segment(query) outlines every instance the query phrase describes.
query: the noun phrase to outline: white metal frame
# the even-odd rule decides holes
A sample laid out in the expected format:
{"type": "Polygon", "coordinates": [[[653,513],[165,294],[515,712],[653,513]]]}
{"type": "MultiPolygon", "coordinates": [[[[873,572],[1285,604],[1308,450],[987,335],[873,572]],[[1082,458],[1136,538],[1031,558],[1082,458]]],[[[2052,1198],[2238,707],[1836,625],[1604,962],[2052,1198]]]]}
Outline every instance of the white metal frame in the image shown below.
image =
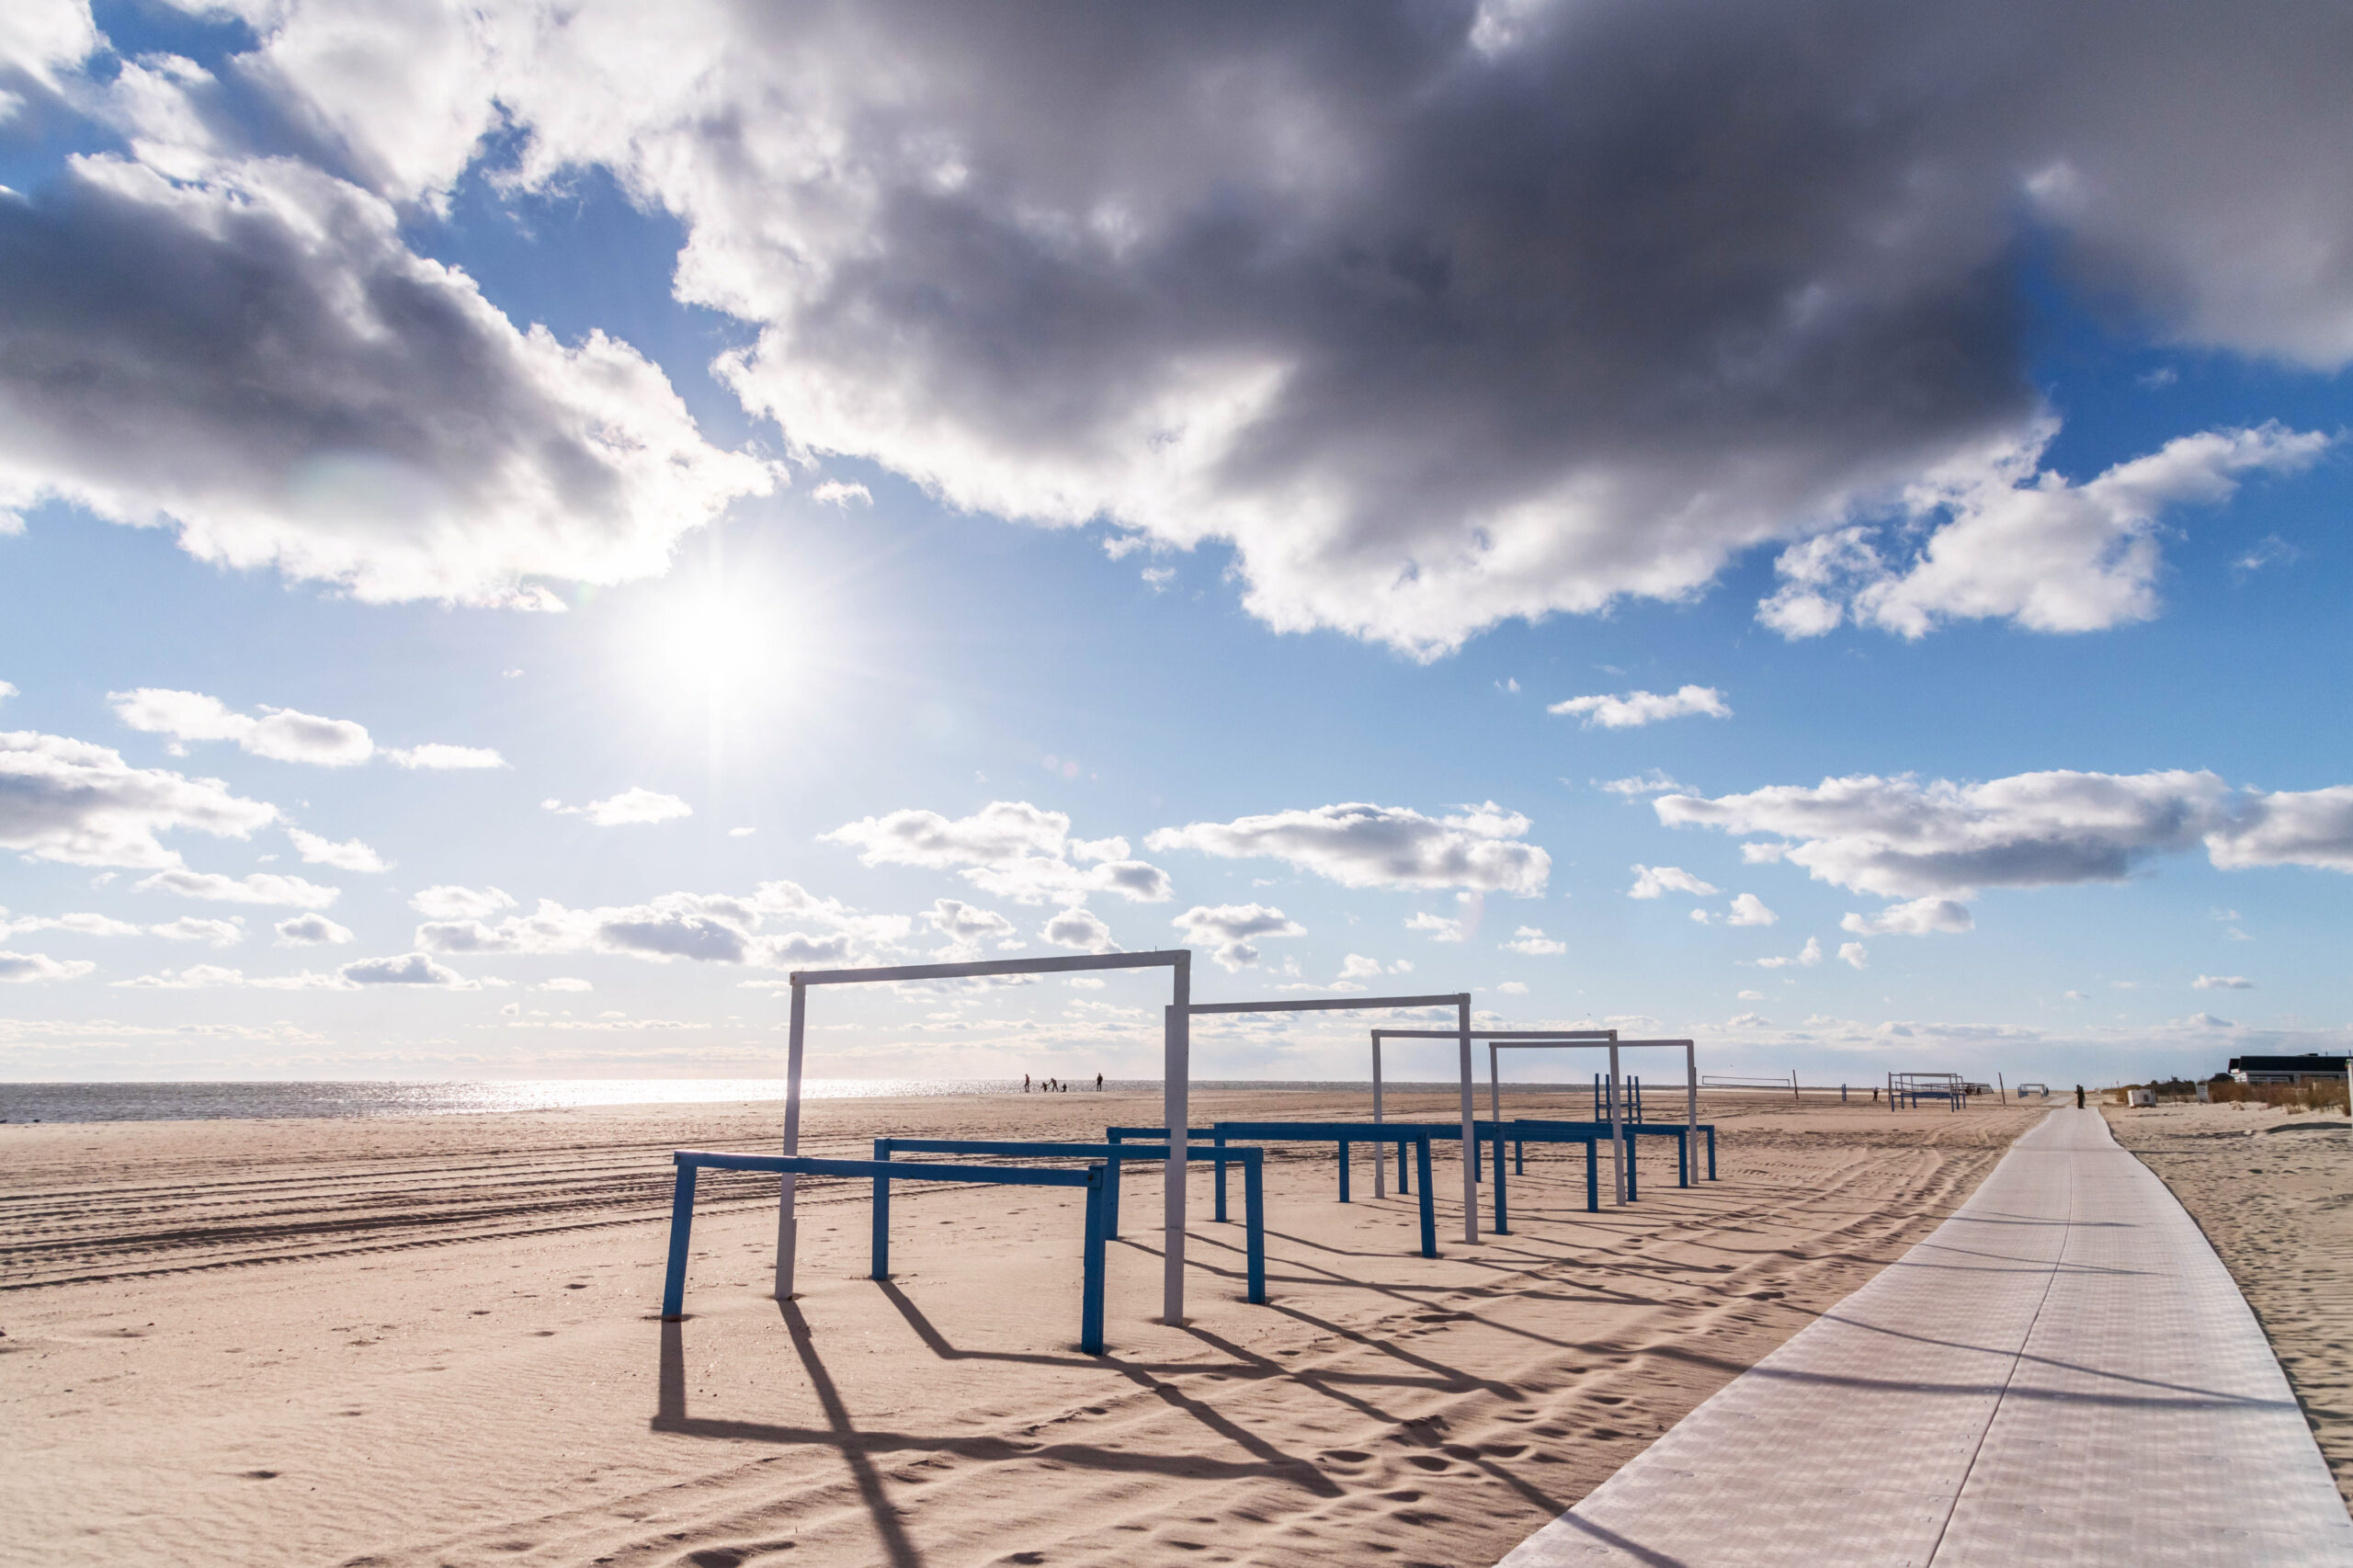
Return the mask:
{"type": "MultiPolygon", "coordinates": [[[[1186,1229],[1186,1140],[1188,1080],[1189,949],[1141,952],[790,972],[786,1112],[782,1153],[790,1157],[798,1154],[805,1040],[806,988],[813,985],[914,982],[1097,970],[1166,967],[1172,970],[1173,1005],[1169,1007],[1164,1045],[1165,1106],[1169,1129],[1164,1258],[1164,1317],[1173,1324],[1184,1321],[1184,1269],[1186,1229]]],[[[782,1175],[774,1291],[779,1301],[793,1296],[797,1232],[795,1213],[796,1176],[782,1175]]]]}
{"type": "MultiPolygon", "coordinates": [[[[1378,1039],[1385,1033],[1459,1041],[1464,1228],[1465,1242],[1474,1244],[1479,1241],[1476,1184],[1472,1161],[1475,1112],[1471,1041],[1479,1036],[1471,1029],[1472,993],[1411,997],[1351,997],[1300,1002],[1199,1004],[1172,1006],[1168,1011],[1173,1021],[1187,1014],[1257,1013],[1363,1010],[1450,1006],[1458,1009],[1458,1026],[1453,1030],[1376,1030],[1376,1121],[1380,1119],[1378,1086],[1378,1039]]],[[[1376,1196],[1383,1195],[1377,1165],[1376,1196]]],[[[1178,1130],[1171,1120],[1172,1136],[1178,1130]]]]}

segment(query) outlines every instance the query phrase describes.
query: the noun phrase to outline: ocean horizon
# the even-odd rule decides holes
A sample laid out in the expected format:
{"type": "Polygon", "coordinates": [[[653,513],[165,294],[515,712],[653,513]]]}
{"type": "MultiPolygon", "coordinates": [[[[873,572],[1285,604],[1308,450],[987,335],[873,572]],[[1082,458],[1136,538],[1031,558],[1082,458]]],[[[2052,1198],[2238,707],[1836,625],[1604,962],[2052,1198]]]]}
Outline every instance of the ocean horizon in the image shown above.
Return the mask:
{"type": "MultiPolygon", "coordinates": [[[[781,1101],[786,1083],[779,1077],[613,1079],[35,1082],[0,1083],[0,1123],[363,1118],[481,1114],[639,1105],[781,1101]]],[[[1024,1093],[1018,1079],[804,1079],[804,1100],[919,1096],[1000,1096],[1024,1093]]],[[[1327,1081],[1276,1080],[1193,1080],[1194,1089],[1371,1093],[1370,1079],[1327,1081]]],[[[1159,1091],[1163,1080],[1106,1080],[1104,1093],[1159,1091]]],[[[1397,1080],[1387,1085],[1392,1091],[1449,1090],[1453,1083],[1397,1080]]],[[[1518,1083],[1506,1085],[1516,1092],[1571,1089],[1583,1085],[1518,1083]]],[[[1096,1092],[1074,1084],[1072,1094],[1096,1092]]]]}

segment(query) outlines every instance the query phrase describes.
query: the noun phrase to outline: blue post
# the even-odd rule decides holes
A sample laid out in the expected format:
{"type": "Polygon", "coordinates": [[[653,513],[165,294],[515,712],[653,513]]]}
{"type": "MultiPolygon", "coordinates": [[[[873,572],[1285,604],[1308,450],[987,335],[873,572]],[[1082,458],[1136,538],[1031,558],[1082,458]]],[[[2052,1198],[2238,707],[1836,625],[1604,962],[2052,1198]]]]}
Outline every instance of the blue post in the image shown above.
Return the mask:
{"type": "Polygon", "coordinates": [[[1412,1195],[1413,1186],[1409,1171],[1408,1152],[1408,1142],[1402,1141],[1397,1145],[1398,1189],[1400,1197],[1412,1195]]]}
{"type": "Polygon", "coordinates": [[[671,1322],[683,1318],[683,1294],[689,1252],[693,1206],[698,1170],[693,1165],[679,1165],[676,1172],[669,1253],[661,1316],[671,1322]]]}
{"type": "Polygon", "coordinates": [[[1263,1177],[1263,1152],[1254,1152],[1245,1164],[1247,1278],[1247,1301],[1256,1304],[1265,1304],[1267,1298],[1263,1219],[1264,1199],[1263,1177]]]}
{"type": "Polygon", "coordinates": [[[1524,1175],[1524,1158],[1525,1143],[1523,1140],[1514,1139],[1514,1175],[1524,1175]]]}
{"type": "Polygon", "coordinates": [[[1638,1200],[1638,1162],[1639,1138],[1629,1129],[1624,1134],[1626,1169],[1627,1200],[1631,1203],[1638,1200]]]}
{"type": "Polygon", "coordinates": [[[1705,1128],[1707,1153],[1708,1175],[1706,1178],[1712,1182],[1717,1179],[1715,1130],[1711,1124],[1705,1128]]]}
{"type": "Polygon", "coordinates": [[[1597,1199],[1597,1138],[1586,1140],[1587,1166],[1586,1175],[1587,1199],[1586,1208],[1588,1212],[1597,1212],[1599,1207],[1597,1199]]]}
{"type": "Polygon", "coordinates": [[[1483,1144],[1475,1135],[1475,1122],[1469,1147],[1464,1150],[1464,1156],[1471,1162],[1473,1183],[1484,1181],[1483,1160],[1483,1144]]]}
{"type": "Polygon", "coordinates": [[[1215,1183],[1214,1222],[1228,1222],[1226,1164],[1222,1152],[1225,1142],[1224,1132],[1212,1128],[1212,1142],[1216,1156],[1214,1162],[1215,1183]]]}
{"type": "Polygon", "coordinates": [[[1351,1202],[1350,1183],[1351,1144],[1345,1139],[1337,1142],[1338,1178],[1338,1201],[1345,1203],[1351,1202]]]}
{"type": "Polygon", "coordinates": [[[1437,1257],[1435,1220],[1430,1180],[1430,1150],[1428,1138],[1425,1135],[1415,1142],[1415,1162],[1418,1176],[1419,1216],[1421,1228],[1422,1254],[1425,1257],[1437,1257]]]}
{"type": "Polygon", "coordinates": [[[1493,1230],[1495,1234],[1508,1234],[1506,1167],[1504,1157],[1504,1130],[1501,1123],[1496,1123],[1495,1132],[1495,1217],[1493,1230]]]}
{"type": "Polygon", "coordinates": [[[1688,1177],[1689,1136],[1688,1128],[1677,1132],[1678,1176],[1678,1187],[1688,1187],[1690,1184],[1688,1177]]]}
{"type": "Polygon", "coordinates": [[[1597,1123],[1607,1119],[1604,1112],[1602,1090],[1602,1074],[1595,1073],[1593,1082],[1593,1103],[1594,1107],[1592,1119],[1597,1123]]]}
{"type": "Polygon", "coordinates": [[[1104,1347],[1106,1184],[1103,1165],[1090,1165],[1087,1173],[1081,1349],[1087,1354],[1102,1354],[1104,1347]]]}
{"type": "MultiPolygon", "coordinates": [[[[1125,1161],[1114,1159],[1109,1162],[1109,1180],[1107,1191],[1106,1240],[1118,1239],[1120,1233],[1120,1210],[1121,1187],[1120,1178],[1125,1161]]],[[[1120,1144],[1125,1129],[1107,1128],[1107,1142],[1114,1145],[1120,1144]]]]}
{"type": "MultiPolygon", "coordinates": [[[[872,1183],[872,1227],[870,1278],[878,1280],[889,1279],[890,1193],[890,1177],[878,1170],[872,1183]]],[[[874,1140],[874,1159],[879,1163],[889,1163],[892,1158],[892,1139],[874,1140]]]]}

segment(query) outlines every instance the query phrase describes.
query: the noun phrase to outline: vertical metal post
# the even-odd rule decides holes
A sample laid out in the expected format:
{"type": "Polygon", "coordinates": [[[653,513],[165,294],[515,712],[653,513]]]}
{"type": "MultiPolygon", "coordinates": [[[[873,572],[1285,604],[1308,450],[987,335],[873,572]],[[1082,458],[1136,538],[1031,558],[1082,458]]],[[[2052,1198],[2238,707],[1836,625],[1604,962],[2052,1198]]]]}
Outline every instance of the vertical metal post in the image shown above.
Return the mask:
{"type": "Polygon", "coordinates": [[[1418,1210],[1423,1256],[1437,1257],[1436,1234],[1429,1138],[1426,1132],[1415,1142],[1415,1165],[1418,1181],[1418,1210]]]}
{"type": "Polygon", "coordinates": [[[1349,1140],[1337,1140],[1338,1187],[1338,1201],[1347,1203],[1351,1201],[1350,1186],[1352,1147],[1349,1140]]]}
{"type": "Polygon", "coordinates": [[[1997,1071],[1997,1093],[1999,1099],[1999,1104],[2007,1107],[2006,1080],[2003,1074],[1997,1071]]]}
{"type": "Polygon", "coordinates": [[[1506,1181],[1502,1123],[1498,1119],[1494,1125],[1493,1164],[1494,1167],[1493,1184],[1495,1210],[1494,1233],[1500,1235],[1509,1233],[1506,1198],[1506,1181]]]}
{"type": "Polygon", "coordinates": [[[1173,1004],[1165,1013],[1164,1110],[1169,1141],[1165,1174],[1164,1263],[1164,1322],[1175,1327],[1184,1323],[1187,1173],[1187,1144],[1189,1123],[1189,957],[1173,966],[1173,1004]]]}
{"type": "Polygon", "coordinates": [[[1586,1212],[1597,1212],[1597,1150],[1596,1139],[1589,1138],[1585,1141],[1586,1149],[1586,1212]]]}
{"type": "Polygon", "coordinates": [[[1247,1300],[1256,1305],[1267,1302],[1264,1234],[1263,1152],[1254,1152],[1245,1164],[1245,1244],[1247,1276],[1247,1300]]]}
{"type": "Polygon", "coordinates": [[[1458,1002],[1458,1024],[1461,1125],[1463,1156],[1462,1168],[1464,1235],[1467,1243],[1475,1244],[1479,1238],[1476,1190],[1477,1180],[1476,1163],[1478,1153],[1473,1096],[1471,1030],[1471,994],[1462,994],[1458,1002]]]}
{"type": "MultiPolygon", "coordinates": [[[[1371,1049],[1373,1096],[1373,1120],[1377,1126],[1383,1120],[1382,1069],[1381,1038],[1377,1029],[1372,1036],[1371,1049]]],[[[1374,1139],[1375,1199],[1386,1198],[1386,1146],[1380,1138],[1374,1139]]],[[[1406,1178],[1400,1147],[1400,1191],[1404,1192],[1406,1178]]]]}
{"type": "Polygon", "coordinates": [[[1083,1261],[1082,1352],[1100,1355],[1104,1349],[1104,1309],[1106,1262],[1106,1172],[1103,1165],[1089,1165],[1086,1204],[1086,1234],[1083,1261]]]}
{"type": "Polygon", "coordinates": [[[1627,1200],[1623,1122],[1619,1085],[1620,1055],[1618,1042],[1613,1038],[1608,1043],[1608,1107],[1610,1123],[1613,1155],[1613,1204],[1622,1206],[1627,1200]]]}
{"type": "MultiPolygon", "coordinates": [[[[878,1170],[872,1181],[872,1218],[870,1278],[883,1280],[890,1278],[889,1255],[891,1184],[889,1176],[878,1170]]],[[[892,1141],[886,1138],[873,1141],[873,1159],[879,1163],[887,1163],[892,1158],[892,1141]]]]}
{"type": "Polygon", "coordinates": [[[1213,1222],[1228,1222],[1226,1162],[1222,1153],[1226,1137],[1222,1123],[1213,1123],[1211,1131],[1216,1157],[1213,1162],[1213,1222]]]}
{"type": "Polygon", "coordinates": [[[1491,1118],[1500,1125],[1502,1119],[1500,1110],[1499,1085],[1498,1048],[1495,1041],[1489,1041],[1491,1092],[1491,1118]]]}
{"type": "Polygon", "coordinates": [[[1687,1072],[1687,1140],[1697,1131],[1697,1101],[1696,1043],[1692,1040],[1686,1040],[1687,1072]]]}
{"type": "Polygon", "coordinates": [[[662,1313],[664,1320],[676,1321],[683,1315],[683,1293],[688,1259],[697,1170],[693,1165],[679,1164],[676,1174],[662,1313]]]}
{"type": "MultiPolygon", "coordinates": [[[[788,1085],[782,1153],[788,1157],[798,1155],[805,1040],[806,988],[795,975],[790,983],[788,1051],[788,1085]]],[[[774,1275],[774,1295],[778,1301],[792,1300],[797,1256],[796,1175],[789,1172],[781,1175],[777,1248],[774,1275]]]]}
{"type": "Polygon", "coordinates": [[[1794,1069],[1791,1074],[1793,1101],[1800,1097],[1799,1092],[1798,1074],[1794,1069]]]}

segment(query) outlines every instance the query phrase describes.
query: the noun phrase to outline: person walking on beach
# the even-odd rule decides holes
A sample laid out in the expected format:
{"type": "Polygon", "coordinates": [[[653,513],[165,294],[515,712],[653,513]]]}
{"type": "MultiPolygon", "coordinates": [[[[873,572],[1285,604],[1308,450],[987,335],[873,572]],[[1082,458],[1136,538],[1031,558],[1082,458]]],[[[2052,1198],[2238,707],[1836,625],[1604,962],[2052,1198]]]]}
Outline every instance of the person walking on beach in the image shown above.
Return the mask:
{"type": "Polygon", "coordinates": [[[1096,1077],[1096,1089],[1098,1093],[1102,1091],[1104,1079],[1102,1074],[1098,1072],[1096,1077]]]}
{"type": "Polygon", "coordinates": [[[1023,1090],[1025,1094],[1031,1092],[1031,1079],[1029,1074],[1025,1073],[1023,1085],[1023,1090]]]}

